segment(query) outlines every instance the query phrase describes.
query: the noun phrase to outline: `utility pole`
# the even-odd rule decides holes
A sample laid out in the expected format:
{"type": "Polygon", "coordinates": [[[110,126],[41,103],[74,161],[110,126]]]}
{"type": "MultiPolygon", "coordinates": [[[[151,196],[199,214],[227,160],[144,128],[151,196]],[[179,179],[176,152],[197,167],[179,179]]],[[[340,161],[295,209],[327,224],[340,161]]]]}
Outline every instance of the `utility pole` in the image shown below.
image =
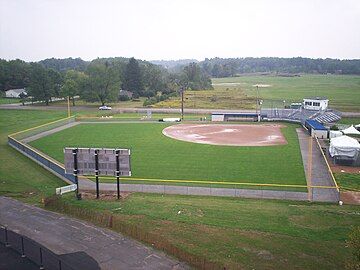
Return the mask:
{"type": "Polygon", "coordinates": [[[256,86],[256,112],[258,120],[258,122],[260,121],[260,117],[259,106],[259,96],[258,83],[256,86]]]}
{"type": "Polygon", "coordinates": [[[70,106],[70,98],[68,95],[67,99],[67,103],[68,117],[72,116],[71,115],[70,106]]]}
{"type": "Polygon", "coordinates": [[[183,122],[184,118],[184,92],[186,90],[182,87],[180,88],[181,98],[181,119],[183,122]]]}

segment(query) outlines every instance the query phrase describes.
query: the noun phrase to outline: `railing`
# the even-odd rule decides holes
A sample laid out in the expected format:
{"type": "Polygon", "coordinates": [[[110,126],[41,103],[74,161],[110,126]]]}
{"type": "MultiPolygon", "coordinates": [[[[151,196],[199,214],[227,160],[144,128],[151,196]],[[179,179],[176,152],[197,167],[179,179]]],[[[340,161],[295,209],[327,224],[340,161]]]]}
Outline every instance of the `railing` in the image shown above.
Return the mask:
{"type": "Polygon", "coordinates": [[[26,257],[37,265],[38,265],[40,269],[69,270],[76,270],[63,260],[59,256],[40,244],[29,238],[25,236],[8,229],[6,226],[0,225],[0,242],[4,244],[8,248],[12,249],[19,253],[22,257],[26,257]]]}

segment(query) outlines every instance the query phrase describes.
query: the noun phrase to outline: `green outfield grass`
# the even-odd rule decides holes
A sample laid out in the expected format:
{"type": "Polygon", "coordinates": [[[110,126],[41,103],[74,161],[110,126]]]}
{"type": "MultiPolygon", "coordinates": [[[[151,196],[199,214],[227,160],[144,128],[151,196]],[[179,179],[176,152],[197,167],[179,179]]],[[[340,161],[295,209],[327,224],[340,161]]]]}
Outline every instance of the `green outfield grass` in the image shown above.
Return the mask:
{"type": "Polygon", "coordinates": [[[63,163],[63,147],[95,147],[128,148],[132,149],[132,172],[134,178],[200,180],[215,181],[264,183],[277,184],[291,184],[306,185],[305,177],[298,140],[296,132],[297,125],[287,124],[282,130],[288,144],[279,146],[249,147],[216,146],[184,142],[172,139],[162,135],[162,130],[169,124],[155,123],[131,123],[109,124],[82,124],[42,138],[30,143],[33,146],[63,163]]]}

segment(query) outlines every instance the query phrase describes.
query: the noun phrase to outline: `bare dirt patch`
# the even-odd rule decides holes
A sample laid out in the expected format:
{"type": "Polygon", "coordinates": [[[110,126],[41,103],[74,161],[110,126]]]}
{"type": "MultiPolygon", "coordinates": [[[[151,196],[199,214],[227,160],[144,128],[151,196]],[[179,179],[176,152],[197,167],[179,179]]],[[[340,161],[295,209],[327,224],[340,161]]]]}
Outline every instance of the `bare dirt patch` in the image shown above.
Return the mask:
{"type": "Polygon", "coordinates": [[[264,124],[260,125],[240,124],[205,124],[201,125],[187,124],[180,124],[178,125],[174,125],[166,128],[161,132],[166,136],[178,140],[203,144],[239,146],[267,146],[288,144],[282,133],[281,130],[282,125],[276,124],[264,124]]]}
{"type": "MultiPolygon", "coordinates": [[[[116,192],[104,191],[100,191],[99,198],[99,200],[108,201],[112,201],[117,200],[117,194],[116,192]]],[[[96,199],[96,193],[92,191],[82,191],[81,194],[83,198],[83,199],[87,199],[91,200],[96,199]]],[[[120,198],[121,200],[125,199],[132,194],[130,193],[132,192],[120,192],[120,198]]]]}
{"type": "Polygon", "coordinates": [[[343,166],[334,164],[333,163],[332,161],[328,159],[329,164],[331,168],[332,172],[341,173],[360,173],[360,167],[343,166]]]}
{"type": "Polygon", "coordinates": [[[345,204],[349,204],[360,205],[360,192],[347,191],[345,192],[341,192],[340,195],[340,200],[342,200],[345,204]]]}

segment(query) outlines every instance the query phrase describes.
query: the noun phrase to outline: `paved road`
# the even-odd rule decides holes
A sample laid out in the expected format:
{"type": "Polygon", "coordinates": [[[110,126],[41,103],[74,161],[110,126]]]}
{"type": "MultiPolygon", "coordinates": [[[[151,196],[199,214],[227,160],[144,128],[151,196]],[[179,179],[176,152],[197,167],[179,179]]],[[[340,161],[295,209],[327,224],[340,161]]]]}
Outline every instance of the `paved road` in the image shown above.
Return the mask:
{"type": "MultiPolygon", "coordinates": [[[[307,132],[302,128],[298,128],[297,130],[302,156],[307,182],[313,186],[327,186],[331,187],[335,186],[325,161],[319,148],[315,140],[313,138],[312,165],[311,175],[312,175],[310,182],[308,171],[309,144],[309,136],[307,132]]],[[[312,188],[312,199],[315,201],[335,202],[339,201],[339,196],[336,189],[328,189],[312,188]]]]}
{"type": "Polygon", "coordinates": [[[190,269],[183,263],[181,263],[161,252],[157,251],[138,242],[110,230],[97,227],[89,223],[48,211],[5,197],[0,197],[0,223],[9,227],[9,229],[24,235],[45,246],[57,254],[65,254],[61,256],[70,261],[72,265],[77,265],[78,269],[152,269],[190,269]],[[94,268],[94,261],[99,266],[94,268]],[[86,267],[87,262],[93,264],[86,267]]]}
{"type": "MultiPolygon", "coordinates": [[[[29,105],[23,106],[20,102],[15,104],[1,104],[0,109],[13,109],[46,110],[66,110],[66,105],[52,105],[48,106],[40,105],[29,105]]],[[[151,111],[154,113],[179,113],[181,112],[180,108],[121,108],[113,107],[112,112],[123,113],[127,112],[131,112],[146,113],[147,111],[151,111]]],[[[253,113],[255,113],[255,110],[233,109],[204,109],[186,108],[184,113],[205,114],[210,114],[215,111],[218,112],[253,113]]],[[[71,111],[75,111],[91,110],[98,111],[97,106],[77,106],[71,107],[71,111]]],[[[360,117],[360,112],[341,112],[343,117],[360,117]]],[[[264,112],[271,109],[263,109],[264,112]]]]}

